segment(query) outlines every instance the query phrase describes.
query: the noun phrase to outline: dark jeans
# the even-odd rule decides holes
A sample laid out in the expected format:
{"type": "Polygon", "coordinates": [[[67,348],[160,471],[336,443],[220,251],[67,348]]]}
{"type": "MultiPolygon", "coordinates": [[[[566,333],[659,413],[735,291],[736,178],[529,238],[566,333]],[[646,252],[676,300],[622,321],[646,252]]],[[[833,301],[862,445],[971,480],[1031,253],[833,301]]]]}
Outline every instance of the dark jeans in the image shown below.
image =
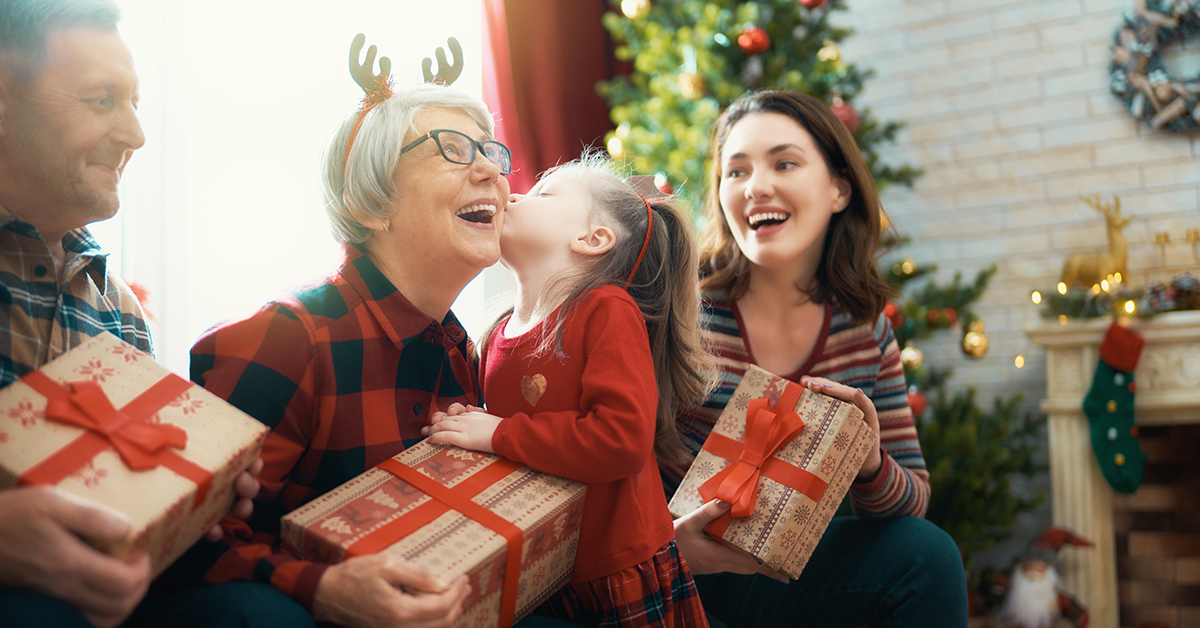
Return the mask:
{"type": "MultiPolygon", "coordinates": [[[[166,626],[182,628],[309,628],[315,625],[308,611],[279,591],[267,585],[251,582],[236,582],[202,587],[160,598],[148,598],[141,603],[124,626],[132,628],[166,626]]],[[[0,587],[0,626],[7,628],[93,628],[79,611],[65,602],[31,590],[0,587]]]]}
{"type": "Polygon", "coordinates": [[[908,517],[881,522],[849,517],[837,517],[831,523],[799,579],[785,585],[760,575],[716,574],[695,577],[705,609],[714,628],[819,627],[826,628],[872,626],[935,628],[964,628],[967,624],[966,580],[960,554],[948,534],[923,519],[908,517]]]}

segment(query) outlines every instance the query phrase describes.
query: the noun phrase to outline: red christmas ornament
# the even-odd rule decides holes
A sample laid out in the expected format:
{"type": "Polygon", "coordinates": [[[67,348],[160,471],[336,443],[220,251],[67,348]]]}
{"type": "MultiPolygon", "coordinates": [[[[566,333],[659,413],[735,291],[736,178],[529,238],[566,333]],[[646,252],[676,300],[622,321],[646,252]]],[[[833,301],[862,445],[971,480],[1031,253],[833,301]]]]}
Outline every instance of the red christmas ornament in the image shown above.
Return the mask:
{"type": "Polygon", "coordinates": [[[902,326],[904,322],[904,318],[898,305],[894,302],[889,302],[885,305],[884,312],[891,323],[893,328],[898,328],[902,326]]]}
{"type": "Polygon", "coordinates": [[[919,416],[924,412],[927,406],[927,400],[925,394],[920,391],[910,391],[907,395],[908,403],[912,411],[914,417],[919,416]]]}
{"type": "Polygon", "coordinates": [[[816,9],[820,7],[825,4],[826,0],[798,0],[799,4],[800,4],[810,9],[816,9]]]}
{"type": "Polygon", "coordinates": [[[955,308],[946,308],[943,310],[943,314],[947,319],[950,325],[954,325],[958,322],[957,313],[955,308]]]}
{"type": "Polygon", "coordinates": [[[839,118],[851,133],[855,132],[859,124],[860,120],[859,114],[852,105],[844,102],[839,98],[835,98],[830,108],[835,115],[839,118]]]}
{"type": "Polygon", "coordinates": [[[744,30],[742,34],[738,37],[738,44],[743,53],[747,55],[752,55],[760,53],[769,48],[771,44],[771,39],[765,30],[755,26],[751,26],[744,30]]]}

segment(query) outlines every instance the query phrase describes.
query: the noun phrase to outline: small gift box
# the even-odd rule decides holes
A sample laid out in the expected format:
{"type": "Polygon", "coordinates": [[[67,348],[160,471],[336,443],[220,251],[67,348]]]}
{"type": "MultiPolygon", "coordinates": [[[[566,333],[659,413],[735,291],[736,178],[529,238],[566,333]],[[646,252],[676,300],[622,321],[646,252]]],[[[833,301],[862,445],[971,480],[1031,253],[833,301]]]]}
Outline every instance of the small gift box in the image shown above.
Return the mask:
{"type": "Polygon", "coordinates": [[[861,411],[851,404],[809,390],[751,364],[668,506],[675,518],[690,513],[715,497],[734,504],[730,511],[709,525],[706,533],[764,565],[797,579],[865,460],[873,439],[861,411]]]}
{"type": "Polygon", "coordinates": [[[61,490],[105,504],[130,516],[133,531],[125,541],[99,549],[123,558],[142,550],[149,552],[154,576],[160,573],[227,513],[233,501],[232,482],[257,457],[269,431],[267,427],[205,390],[165,370],[148,355],[110,334],[101,334],[0,390],[0,490],[20,485],[54,484],[61,490]]]}
{"type": "Polygon", "coordinates": [[[456,627],[506,627],[530,612],[572,578],[586,487],[580,483],[541,473],[501,457],[423,441],[282,518],[283,550],[303,559],[333,563],[353,556],[383,552],[393,553],[448,580],[467,573],[472,589],[456,627]]]}

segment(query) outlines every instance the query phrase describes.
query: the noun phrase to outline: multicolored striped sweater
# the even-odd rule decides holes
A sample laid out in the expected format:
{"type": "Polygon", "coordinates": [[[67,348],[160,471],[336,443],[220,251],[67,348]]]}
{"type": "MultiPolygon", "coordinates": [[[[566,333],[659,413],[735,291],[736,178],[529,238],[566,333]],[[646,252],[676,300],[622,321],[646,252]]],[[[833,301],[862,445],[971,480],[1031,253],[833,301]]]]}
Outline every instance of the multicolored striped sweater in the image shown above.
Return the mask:
{"type": "MultiPolygon", "coordinates": [[[[795,373],[783,377],[796,382],[803,375],[822,377],[861,389],[871,399],[878,413],[882,450],[882,467],[872,482],[854,482],[851,492],[853,508],[860,517],[891,518],[909,515],[923,517],[928,504],[930,491],[926,466],[920,447],[913,417],[907,401],[907,391],[897,343],[886,316],[881,315],[875,325],[856,324],[835,305],[827,305],[825,321],[812,355],[795,373]]],[[[702,406],[685,406],[678,415],[677,422],[683,442],[694,452],[698,452],[745,372],[747,365],[756,363],[742,335],[742,323],[735,304],[728,303],[724,292],[707,293],[701,316],[701,328],[709,349],[715,356],[719,373],[717,386],[702,406]]],[[[668,495],[673,493],[687,468],[687,464],[661,470],[668,495]]]]}

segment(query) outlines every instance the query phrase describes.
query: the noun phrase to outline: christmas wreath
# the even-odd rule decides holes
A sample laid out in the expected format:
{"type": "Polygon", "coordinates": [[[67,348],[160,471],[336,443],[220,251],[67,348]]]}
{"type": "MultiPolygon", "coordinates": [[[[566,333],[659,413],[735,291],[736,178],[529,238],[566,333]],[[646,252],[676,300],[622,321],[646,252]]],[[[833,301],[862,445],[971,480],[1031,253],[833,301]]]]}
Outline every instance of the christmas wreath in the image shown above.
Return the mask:
{"type": "Polygon", "coordinates": [[[1195,37],[1200,33],[1200,0],[1136,0],[1134,7],[1126,11],[1121,28],[1115,33],[1110,67],[1112,91],[1123,101],[1125,107],[1134,118],[1144,121],[1153,129],[1164,129],[1177,133],[1188,133],[1200,128],[1200,76],[1185,78],[1173,77],[1165,69],[1160,52],[1169,45],[1195,37]]]}

